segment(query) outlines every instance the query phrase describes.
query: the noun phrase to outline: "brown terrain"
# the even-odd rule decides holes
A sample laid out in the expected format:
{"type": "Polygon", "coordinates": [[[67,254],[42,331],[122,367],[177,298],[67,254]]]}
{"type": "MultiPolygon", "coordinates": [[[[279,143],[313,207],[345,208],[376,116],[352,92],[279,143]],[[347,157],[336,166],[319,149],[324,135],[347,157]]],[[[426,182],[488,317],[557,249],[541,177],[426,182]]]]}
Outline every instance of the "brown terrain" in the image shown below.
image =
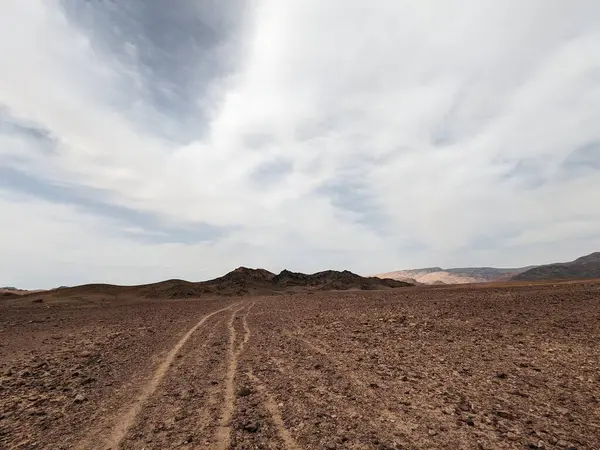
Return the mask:
{"type": "Polygon", "coordinates": [[[178,299],[168,297],[187,297],[198,284],[170,282],[133,289],[98,284],[0,300],[0,449],[420,449],[451,448],[462,449],[600,449],[600,281],[585,282],[418,287],[372,290],[372,285],[345,272],[306,276],[285,271],[277,277],[266,271],[240,269],[210,285],[242,290],[279,286],[280,291],[238,296],[210,295],[178,299]]]}

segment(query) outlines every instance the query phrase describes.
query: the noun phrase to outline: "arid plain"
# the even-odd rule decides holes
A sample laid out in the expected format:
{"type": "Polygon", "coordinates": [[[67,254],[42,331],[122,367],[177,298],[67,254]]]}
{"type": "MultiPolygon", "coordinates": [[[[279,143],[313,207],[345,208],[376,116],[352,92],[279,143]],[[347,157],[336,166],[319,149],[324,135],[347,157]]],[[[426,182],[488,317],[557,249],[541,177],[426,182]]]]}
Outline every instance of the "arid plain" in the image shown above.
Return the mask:
{"type": "Polygon", "coordinates": [[[129,298],[116,300],[97,291],[80,291],[76,298],[29,296],[0,301],[0,449],[164,449],[168,448],[249,449],[435,449],[600,448],[600,281],[581,282],[528,284],[522,283],[442,287],[403,287],[379,291],[303,292],[274,295],[218,296],[178,299],[129,298]]]}

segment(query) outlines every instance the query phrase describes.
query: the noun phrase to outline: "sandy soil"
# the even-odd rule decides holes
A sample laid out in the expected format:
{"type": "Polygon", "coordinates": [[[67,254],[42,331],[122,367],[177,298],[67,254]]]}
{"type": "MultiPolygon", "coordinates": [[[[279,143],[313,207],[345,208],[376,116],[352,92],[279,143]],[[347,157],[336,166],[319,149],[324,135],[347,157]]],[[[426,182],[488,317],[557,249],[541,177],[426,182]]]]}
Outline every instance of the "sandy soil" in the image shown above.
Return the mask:
{"type": "Polygon", "coordinates": [[[149,301],[122,304],[64,303],[0,303],[0,448],[34,449],[193,449],[432,449],[436,448],[481,449],[600,449],[600,283],[570,284],[501,287],[409,288],[379,292],[349,292],[259,297],[149,301]]]}

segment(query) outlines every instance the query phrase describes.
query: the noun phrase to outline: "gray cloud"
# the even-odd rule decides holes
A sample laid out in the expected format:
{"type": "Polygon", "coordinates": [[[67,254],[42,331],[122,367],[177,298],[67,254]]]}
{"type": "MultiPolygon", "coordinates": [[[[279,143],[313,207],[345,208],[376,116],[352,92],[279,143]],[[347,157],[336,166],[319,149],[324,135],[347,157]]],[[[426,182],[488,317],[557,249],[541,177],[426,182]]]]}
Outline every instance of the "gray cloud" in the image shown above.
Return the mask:
{"type": "Polygon", "coordinates": [[[171,225],[163,221],[158,215],[109,203],[110,197],[108,193],[92,189],[51,183],[29,175],[21,171],[0,165],[0,190],[26,195],[55,203],[70,205],[77,209],[93,215],[109,219],[119,224],[121,233],[129,235],[133,239],[138,239],[154,243],[184,243],[188,244],[216,240],[227,230],[218,229],[202,223],[189,224],[185,227],[171,225]]]}
{"type": "Polygon", "coordinates": [[[207,277],[241,264],[312,271],[333,267],[368,273],[418,266],[518,265],[571,258],[600,247],[600,206],[588,199],[599,189],[600,83],[596,61],[600,60],[600,4],[594,0],[507,2],[461,0],[457,3],[384,1],[372,8],[357,0],[223,1],[63,1],[59,3],[32,0],[28,2],[3,2],[0,7],[0,59],[11,62],[0,73],[0,207],[10,215],[2,224],[0,243],[0,251],[20,256],[0,268],[7,284],[65,283],[60,276],[77,266],[77,282],[89,279],[128,282],[173,276],[193,278],[199,266],[207,277]],[[57,271],[51,276],[44,271],[52,261],[57,271]],[[81,247],[68,247],[75,238],[81,247]]]}
{"type": "Polygon", "coordinates": [[[13,116],[8,108],[0,104],[0,133],[16,135],[25,139],[35,141],[39,150],[46,152],[52,152],[56,145],[56,140],[51,131],[31,121],[23,120],[13,116]]]}
{"type": "MultiPolygon", "coordinates": [[[[169,138],[181,142],[187,142],[204,134],[215,99],[211,91],[220,80],[230,74],[235,68],[236,60],[234,56],[239,45],[239,31],[242,24],[243,1],[238,0],[191,2],[187,0],[171,1],[168,6],[161,0],[131,0],[126,2],[96,1],[73,2],[64,0],[62,4],[69,21],[91,39],[92,46],[109,57],[120,61],[123,89],[130,92],[129,102],[144,102],[158,114],[161,121],[172,121],[173,131],[157,120],[153,125],[157,131],[162,129],[169,138]]],[[[141,119],[143,125],[149,125],[147,113],[141,119]]]]}

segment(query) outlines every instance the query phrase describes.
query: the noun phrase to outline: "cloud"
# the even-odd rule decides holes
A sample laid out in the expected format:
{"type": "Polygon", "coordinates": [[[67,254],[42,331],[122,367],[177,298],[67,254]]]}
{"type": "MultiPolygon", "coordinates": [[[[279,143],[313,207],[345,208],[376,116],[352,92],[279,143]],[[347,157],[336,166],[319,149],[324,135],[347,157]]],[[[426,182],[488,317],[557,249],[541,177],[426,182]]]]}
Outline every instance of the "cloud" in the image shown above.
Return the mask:
{"type": "Polygon", "coordinates": [[[102,2],[4,2],[0,7],[0,58],[8,62],[0,73],[0,193],[11,216],[54,224],[51,230],[2,221],[2,251],[34,256],[39,266],[4,262],[0,268],[5,283],[34,287],[97,280],[129,282],[174,276],[197,279],[197,269],[206,277],[241,264],[309,271],[334,267],[369,273],[423,265],[518,265],[573,258],[599,244],[600,204],[589,199],[600,187],[598,152],[600,113],[600,5],[592,0],[509,2],[463,0],[453,3],[385,1],[369,6],[357,0],[341,1],[174,2],[168,8],[161,1],[102,2]],[[79,246],[79,251],[62,252],[68,238],[79,246]],[[59,256],[61,262],[49,276],[43,270],[59,256]]]}

